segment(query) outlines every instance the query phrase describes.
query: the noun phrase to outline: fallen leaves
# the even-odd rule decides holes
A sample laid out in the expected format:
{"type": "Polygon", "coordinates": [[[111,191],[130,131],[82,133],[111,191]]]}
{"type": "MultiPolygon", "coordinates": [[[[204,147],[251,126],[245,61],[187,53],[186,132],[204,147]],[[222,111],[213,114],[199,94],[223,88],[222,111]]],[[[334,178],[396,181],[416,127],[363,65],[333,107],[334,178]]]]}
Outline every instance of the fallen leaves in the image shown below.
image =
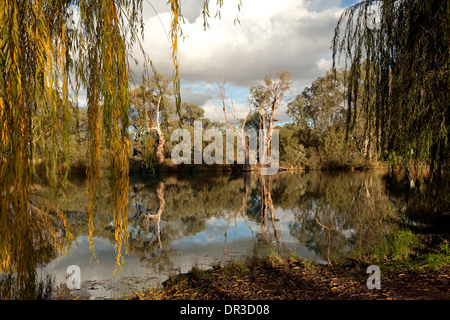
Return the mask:
{"type": "MultiPolygon", "coordinates": [[[[416,299],[450,299],[450,279],[448,275],[450,268],[432,272],[406,270],[399,273],[382,275],[381,289],[377,290],[367,289],[365,267],[355,268],[320,266],[305,267],[299,260],[288,264],[251,266],[244,270],[235,271],[222,268],[202,272],[200,277],[196,276],[195,280],[184,275],[167,283],[164,288],[146,293],[143,295],[148,299],[234,300],[278,300],[282,299],[291,300],[335,300],[376,299],[381,300],[416,299]]],[[[136,293],[132,298],[143,299],[142,294],[136,293]]]]}

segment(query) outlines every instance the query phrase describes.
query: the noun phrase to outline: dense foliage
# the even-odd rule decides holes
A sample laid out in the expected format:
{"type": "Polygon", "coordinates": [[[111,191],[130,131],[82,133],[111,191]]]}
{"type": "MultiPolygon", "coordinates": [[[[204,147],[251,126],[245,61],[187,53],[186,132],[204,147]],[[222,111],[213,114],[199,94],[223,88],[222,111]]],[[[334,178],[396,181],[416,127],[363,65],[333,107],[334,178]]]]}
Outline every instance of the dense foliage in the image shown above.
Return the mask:
{"type": "Polygon", "coordinates": [[[337,25],[332,45],[334,65],[339,63],[342,55],[349,73],[346,79],[346,98],[348,106],[347,125],[350,130],[354,127],[358,113],[365,112],[365,135],[375,142],[384,157],[389,158],[391,165],[400,159],[407,174],[422,173],[429,168],[433,176],[439,176],[448,169],[450,156],[450,118],[449,69],[450,65],[449,34],[450,5],[449,1],[431,0],[385,0],[381,1],[365,0],[345,10],[337,25]]]}
{"type": "MultiPolygon", "coordinates": [[[[114,212],[118,252],[117,261],[119,265],[122,244],[126,247],[128,188],[129,71],[131,48],[138,43],[143,29],[142,0],[59,0],[38,0],[34,1],[0,0],[0,9],[0,207],[1,213],[0,246],[1,270],[23,272],[26,250],[36,249],[34,244],[46,237],[38,228],[44,225],[49,237],[55,232],[48,224],[47,210],[41,211],[30,197],[29,190],[37,164],[43,162],[46,169],[46,178],[54,186],[55,194],[61,181],[67,181],[70,165],[70,134],[75,128],[77,110],[70,112],[71,106],[78,107],[77,99],[79,90],[85,90],[87,95],[87,120],[84,134],[87,144],[85,156],[88,181],[88,209],[92,231],[96,196],[99,184],[101,151],[102,145],[106,146],[111,174],[114,179],[114,212]],[[68,97],[71,92],[76,93],[74,98],[68,97]]],[[[171,28],[172,55],[175,73],[174,82],[176,102],[179,102],[179,81],[177,51],[177,40],[181,32],[180,22],[183,18],[180,11],[180,0],[171,0],[172,19],[171,28]]],[[[205,0],[203,12],[206,24],[209,14],[208,6],[209,0],[205,0]]],[[[17,276],[18,282],[24,280],[17,276]]]]}

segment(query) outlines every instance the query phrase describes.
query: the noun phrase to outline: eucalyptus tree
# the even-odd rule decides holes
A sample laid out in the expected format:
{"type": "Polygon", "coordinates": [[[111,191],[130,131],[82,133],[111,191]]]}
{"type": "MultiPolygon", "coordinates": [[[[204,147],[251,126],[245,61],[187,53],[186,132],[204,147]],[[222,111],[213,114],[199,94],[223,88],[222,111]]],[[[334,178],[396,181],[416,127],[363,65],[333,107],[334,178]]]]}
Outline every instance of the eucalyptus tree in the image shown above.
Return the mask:
{"type": "Polygon", "coordinates": [[[250,103],[255,109],[259,111],[260,119],[260,129],[266,129],[266,117],[268,120],[268,124],[266,140],[267,153],[270,157],[270,149],[272,134],[274,127],[275,117],[276,113],[286,97],[292,84],[290,71],[281,71],[274,80],[269,76],[265,75],[263,83],[250,88],[250,103]]]}
{"type": "MultiPolygon", "coordinates": [[[[300,124],[310,129],[312,134],[319,138],[324,142],[338,138],[339,143],[332,141],[331,146],[340,148],[346,145],[351,146],[356,148],[359,154],[363,155],[366,159],[370,159],[377,154],[369,141],[364,122],[367,117],[364,108],[361,107],[362,103],[362,94],[363,84],[359,85],[358,113],[355,116],[352,132],[348,132],[347,141],[345,141],[345,121],[348,111],[344,94],[345,90],[345,77],[349,75],[347,70],[330,70],[323,76],[317,78],[290,102],[288,104],[287,112],[289,116],[300,124]],[[343,139],[340,139],[341,131],[343,139]]],[[[364,76],[364,67],[361,71],[362,76],[364,76]]],[[[371,99],[373,99],[373,93],[370,93],[371,99]]],[[[331,153],[336,153],[334,149],[331,153]]]]}
{"type": "Polygon", "coordinates": [[[143,77],[141,82],[138,87],[131,92],[131,117],[135,131],[135,139],[140,138],[145,132],[149,136],[147,146],[150,151],[152,139],[150,137],[150,132],[155,131],[158,137],[158,141],[156,149],[156,154],[158,163],[162,163],[165,158],[164,154],[165,138],[162,129],[162,124],[168,117],[168,112],[171,106],[170,97],[173,92],[170,86],[170,77],[160,74],[155,73],[151,78],[143,77]]]}
{"type": "Polygon", "coordinates": [[[449,68],[450,64],[449,35],[450,3],[446,1],[432,0],[365,0],[346,9],[338,21],[332,43],[333,67],[340,63],[343,55],[345,67],[350,72],[346,78],[346,98],[348,106],[347,121],[348,132],[353,128],[357,114],[363,109],[366,114],[365,131],[371,141],[375,140],[377,147],[390,161],[391,166],[399,160],[403,162],[407,175],[411,175],[411,169],[422,174],[429,167],[433,177],[441,176],[444,171],[448,170],[450,154],[450,123],[449,68]],[[361,107],[358,107],[358,99],[362,99],[361,107]],[[364,86],[359,93],[361,82],[364,86]]]}
{"type": "Polygon", "coordinates": [[[329,71],[325,76],[319,77],[308,87],[305,87],[301,94],[298,94],[294,100],[288,103],[288,108],[287,112],[291,117],[299,122],[303,121],[313,130],[320,134],[324,133],[326,129],[342,121],[344,114],[343,83],[343,71],[333,73],[329,71]]]}
{"type": "Polygon", "coordinates": [[[191,103],[184,102],[181,106],[181,122],[188,126],[194,126],[194,121],[198,120],[205,121],[204,115],[205,113],[204,109],[201,108],[195,104],[191,103]]]}

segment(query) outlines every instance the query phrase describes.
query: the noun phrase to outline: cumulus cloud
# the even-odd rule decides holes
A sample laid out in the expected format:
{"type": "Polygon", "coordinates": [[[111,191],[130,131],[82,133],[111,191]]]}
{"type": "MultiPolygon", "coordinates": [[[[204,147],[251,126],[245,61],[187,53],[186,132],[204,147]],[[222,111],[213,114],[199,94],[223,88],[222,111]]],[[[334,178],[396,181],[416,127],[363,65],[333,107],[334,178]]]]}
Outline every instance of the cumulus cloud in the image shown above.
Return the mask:
{"type": "Polygon", "coordinates": [[[202,92],[196,91],[194,87],[187,85],[181,85],[180,94],[182,98],[182,102],[185,102],[194,104],[199,106],[203,106],[206,103],[213,98],[213,95],[207,92],[202,92]]]}
{"type": "MultiPolygon", "coordinates": [[[[229,85],[247,92],[250,87],[254,85],[267,74],[274,76],[282,70],[288,70],[292,73],[294,88],[299,92],[319,76],[323,75],[331,65],[330,54],[330,46],[335,26],[342,11],[342,0],[316,0],[312,1],[300,0],[243,0],[240,13],[237,9],[238,0],[226,0],[221,10],[221,19],[214,19],[216,1],[210,1],[211,18],[209,22],[210,28],[204,31],[201,12],[203,0],[181,0],[181,7],[186,19],[182,27],[185,39],[179,42],[179,54],[181,81],[190,84],[181,92],[185,97],[184,101],[190,98],[192,102],[204,107],[207,116],[218,118],[214,113],[213,103],[217,102],[212,95],[219,90],[214,85],[218,79],[225,79],[229,85]],[[195,91],[194,84],[210,85],[212,91],[200,90],[195,91]],[[237,16],[241,24],[234,23],[237,16]]],[[[144,10],[145,34],[144,47],[159,72],[169,74],[173,72],[170,44],[166,35],[170,28],[171,9],[165,4],[166,0],[153,0],[153,8],[147,4],[144,10]]],[[[244,101],[238,101],[240,108],[248,108],[244,101]]],[[[140,72],[139,68],[134,67],[135,74],[140,72]]],[[[351,3],[345,0],[346,5],[351,3]]]]}
{"type": "Polygon", "coordinates": [[[317,61],[316,60],[317,67],[321,70],[325,71],[325,72],[331,68],[332,66],[332,59],[328,59],[322,58],[317,61]]]}

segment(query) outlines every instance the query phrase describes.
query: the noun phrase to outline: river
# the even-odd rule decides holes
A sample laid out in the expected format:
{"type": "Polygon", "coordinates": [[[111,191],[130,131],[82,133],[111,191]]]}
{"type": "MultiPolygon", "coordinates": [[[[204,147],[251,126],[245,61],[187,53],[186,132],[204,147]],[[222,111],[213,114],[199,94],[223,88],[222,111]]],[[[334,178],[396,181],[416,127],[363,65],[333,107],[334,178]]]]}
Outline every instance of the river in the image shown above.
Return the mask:
{"type": "MultiPolygon", "coordinates": [[[[66,238],[58,252],[36,258],[34,269],[39,279],[52,276],[56,285],[61,287],[68,282],[68,266],[78,266],[82,289],[73,291],[73,295],[91,299],[122,299],[132,292],[149,286],[158,287],[171,275],[188,272],[193,266],[204,269],[230,261],[253,255],[303,258],[315,263],[324,264],[360,256],[376,247],[385,236],[408,224],[420,224],[406,214],[404,208],[410,206],[410,201],[402,193],[389,191],[383,171],[370,171],[335,171],[281,172],[274,176],[262,176],[255,174],[221,174],[202,172],[195,174],[147,175],[130,175],[128,195],[128,216],[122,219],[122,241],[116,231],[119,225],[115,222],[112,189],[112,182],[106,179],[102,180],[91,224],[87,210],[86,180],[74,180],[57,202],[66,219],[66,231],[57,231],[57,237],[66,238]]],[[[35,195],[52,194],[43,186],[35,189],[35,195]]]]}

